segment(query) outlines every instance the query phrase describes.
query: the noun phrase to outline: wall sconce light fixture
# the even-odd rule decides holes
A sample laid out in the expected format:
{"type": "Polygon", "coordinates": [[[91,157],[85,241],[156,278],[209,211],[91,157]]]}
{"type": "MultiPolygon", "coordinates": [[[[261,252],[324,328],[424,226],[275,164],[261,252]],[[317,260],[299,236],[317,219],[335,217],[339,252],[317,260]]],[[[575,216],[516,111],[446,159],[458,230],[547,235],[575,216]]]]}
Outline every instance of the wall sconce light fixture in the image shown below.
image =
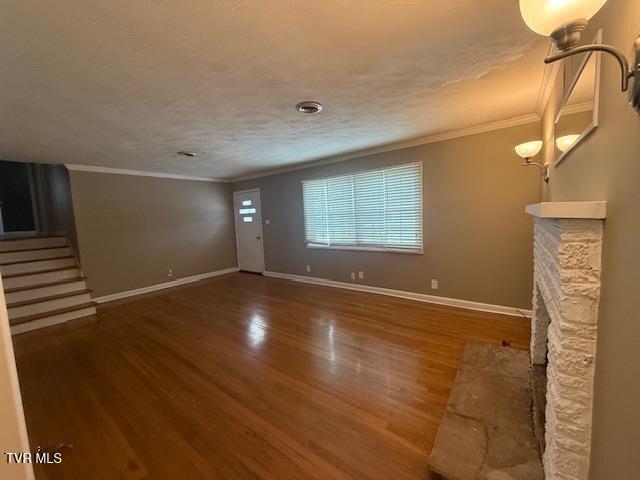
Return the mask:
{"type": "Polygon", "coordinates": [[[520,8],[523,19],[529,28],[540,35],[549,36],[558,48],[559,53],[546,57],[544,63],[552,63],[577,54],[598,51],[613,55],[619,64],[622,72],[621,81],[621,90],[629,93],[629,104],[640,114],[640,34],[634,42],[632,64],[631,69],[625,56],[612,46],[601,44],[595,44],[576,46],[591,17],[597,13],[607,0],[520,0],[520,8]]]}
{"type": "Polygon", "coordinates": [[[536,166],[540,169],[544,182],[549,183],[549,169],[548,165],[536,162],[532,162],[531,158],[535,157],[540,151],[543,145],[543,141],[537,140],[535,141],[531,141],[520,144],[515,147],[515,151],[524,161],[523,166],[536,166]]]}
{"type": "Polygon", "coordinates": [[[556,146],[561,152],[565,152],[580,138],[580,134],[571,134],[565,135],[560,137],[556,139],[556,146]]]}

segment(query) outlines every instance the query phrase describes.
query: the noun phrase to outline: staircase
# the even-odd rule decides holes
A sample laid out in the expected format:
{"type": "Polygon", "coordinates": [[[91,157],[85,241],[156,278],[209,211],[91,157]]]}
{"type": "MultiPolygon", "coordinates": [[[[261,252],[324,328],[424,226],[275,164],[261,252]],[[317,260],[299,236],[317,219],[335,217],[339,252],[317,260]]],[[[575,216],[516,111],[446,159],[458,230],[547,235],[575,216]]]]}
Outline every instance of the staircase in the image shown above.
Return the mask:
{"type": "Polygon", "coordinates": [[[10,325],[12,334],[17,334],[87,316],[96,313],[95,304],[91,299],[91,292],[87,287],[82,273],[65,235],[0,241],[0,266],[10,325]]]}

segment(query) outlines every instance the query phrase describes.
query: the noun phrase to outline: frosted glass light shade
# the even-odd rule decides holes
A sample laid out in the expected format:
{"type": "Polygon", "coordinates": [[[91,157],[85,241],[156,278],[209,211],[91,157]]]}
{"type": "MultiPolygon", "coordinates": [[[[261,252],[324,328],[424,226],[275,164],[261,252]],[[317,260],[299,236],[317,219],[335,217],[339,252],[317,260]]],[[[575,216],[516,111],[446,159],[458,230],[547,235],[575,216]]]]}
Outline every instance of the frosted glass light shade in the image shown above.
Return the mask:
{"type": "Polygon", "coordinates": [[[570,134],[568,135],[562,136],[556,139],[556,145],[559,150],[564,153],[577,141],[580,136],[579,134],[570,134]]]}
{"type": "Polygon", "coordinates": [[[543,145],[543,142],[538,140],[539,141],[532,141],[523,143],[516,146],[515,149],[516,153],[523,159],[528,159],[533,157],[539,153],[543,145]]]}
{"type": "Polygon", "coordinates": [[[608,0],[519,0],[521,14],[525,22],[530,29],[539,34],[545,36],[549,36],[556,29],[564,24],[579,19],[583,19],[588,20],[595,15],[606,2],[608,0]]]}

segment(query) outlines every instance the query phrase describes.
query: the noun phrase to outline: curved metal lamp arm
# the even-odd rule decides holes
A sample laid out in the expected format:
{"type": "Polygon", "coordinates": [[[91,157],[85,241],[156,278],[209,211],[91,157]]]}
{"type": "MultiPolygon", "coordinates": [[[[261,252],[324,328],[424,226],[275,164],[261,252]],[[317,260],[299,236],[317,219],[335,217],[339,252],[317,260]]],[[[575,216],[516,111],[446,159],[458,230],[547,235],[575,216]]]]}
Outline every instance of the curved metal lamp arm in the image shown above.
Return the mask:
{"type": "Polygon", "coordinates": [[[629,87],[629,79],[635,75],[635,70],[630,70],[626,57],[615,48],[611,46],[603,44],[592,44],[573,48],[567,51],[562,52],[546,57],[544,61],[547,64],[555,62],[574,55],[589,52],[598,51],[608,53],[614,56],[618,62],[622,70],[621,85],[621,91],[626,92],[629,87]]]}
{"type": "Polygon", "coordinates": [[[525,159],[524,163],[521,165],[526,166],[537,166],[541,171],[542,176],[545,183],[549,183],[549,169],[548,165],[539,163],[537,162],[532,162],[528,159],[525,159]]]}

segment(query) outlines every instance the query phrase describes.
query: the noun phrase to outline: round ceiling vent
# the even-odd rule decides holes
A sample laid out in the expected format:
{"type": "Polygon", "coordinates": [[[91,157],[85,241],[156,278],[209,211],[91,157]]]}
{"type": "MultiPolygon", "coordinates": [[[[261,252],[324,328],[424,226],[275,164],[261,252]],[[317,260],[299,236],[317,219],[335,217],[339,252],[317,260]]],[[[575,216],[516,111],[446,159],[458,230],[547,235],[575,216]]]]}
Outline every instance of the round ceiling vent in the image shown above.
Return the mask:
{"type": "Polygon", "coordinates": [[[296,106],[296,110],[301,113],[308,114],[314,114],[318,113],[323,110],[323,106],[319,102],[311,101],[305,101],[297,104],[296,106]]]}

